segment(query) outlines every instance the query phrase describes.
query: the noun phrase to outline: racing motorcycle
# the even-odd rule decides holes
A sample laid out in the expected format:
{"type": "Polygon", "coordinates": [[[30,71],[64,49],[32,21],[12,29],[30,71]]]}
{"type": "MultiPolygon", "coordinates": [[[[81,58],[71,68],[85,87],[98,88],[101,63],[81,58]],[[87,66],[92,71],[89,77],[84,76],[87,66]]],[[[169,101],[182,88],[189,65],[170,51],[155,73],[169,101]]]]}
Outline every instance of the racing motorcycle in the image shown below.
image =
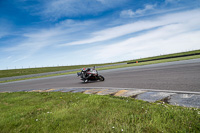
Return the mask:
{"type": "Polygon", "coordinates": [[[78,77],[80,77],[82,81],[86,83],[86,82],[93,81],[103,81],[106,79],[101,75],[99,75],[96,69],[95,70],[95,66],[94,68],[83,68],[82,71],[77,73],[78,77]]]}

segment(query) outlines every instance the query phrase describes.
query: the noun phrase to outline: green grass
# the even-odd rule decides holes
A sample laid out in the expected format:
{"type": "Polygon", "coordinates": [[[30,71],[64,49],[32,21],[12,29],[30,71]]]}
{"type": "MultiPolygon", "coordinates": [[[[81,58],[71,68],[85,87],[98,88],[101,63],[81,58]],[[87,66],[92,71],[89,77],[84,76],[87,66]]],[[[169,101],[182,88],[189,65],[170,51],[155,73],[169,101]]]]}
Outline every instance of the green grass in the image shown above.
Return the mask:
{"type": "Polygon", "coordinates": [[[48,75],[40,76],[32,77],[24,78],[16,79],[8,80],[0,81],[0,83],[12,82],[16,81],[25,80],[33,79],[40,78],[50,77],[55,76],[65,75],[74,74],[78,72],[81,72],[79,71],[74,71],[72,72],[63,73],[55,74],[48,75]]]}
{"type": "Polygon", "coordinates": [[[102,132],[121,132],[122,128],[124,132],[137,132],[135,133],[147,132],[200,132],[200,111],[199,109],[174,106],[166,104],[162,104],[161,102],[155,103],[150,103],[138,100],[127,98],[108,96],[90,95],[79,93],[46,92],[42,93],[32,92],[16,92],[12,93],[0,93],[0,125],[1,133],[35,132],[46,133],[79,132],[87,133],[102,132]]]}
{"type": "Polygon", "coordinates": [[[36,68],[20,69],[4,70],[0,70],[0,78],[6,77],[19,76],[24,75],[35,74],[49,72],[60,71],[64,70],[77,69],[83,67],[81,66],[66,66],[62,67],[50,67],[40,68],[36,68]]]}

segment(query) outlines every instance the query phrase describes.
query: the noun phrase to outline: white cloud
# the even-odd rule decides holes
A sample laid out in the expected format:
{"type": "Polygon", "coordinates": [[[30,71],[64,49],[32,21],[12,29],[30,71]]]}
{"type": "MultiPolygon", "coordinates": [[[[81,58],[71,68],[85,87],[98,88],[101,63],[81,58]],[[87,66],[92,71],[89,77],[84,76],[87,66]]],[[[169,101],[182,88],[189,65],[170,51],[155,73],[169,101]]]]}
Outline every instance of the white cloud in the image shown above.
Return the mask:
{"type": "Polygon", "coordinates": [[[27,56],[24,56],[12,61],[12,63],[15,63],[23,60],[28,58],[29,56],[30,55],[25,55],[27,56]]]}
{"type": "MultiPolygon", "coordinates": [[[[132,37],[123,41],[112,43],[111,44],[104,42],[105,45],[101,46],[102,45],[92,47],[78,52],[80,53],[84,53],[84,55],[92,58],[90,62],[94,61],[104,62],[124,60],[136,58],[154,56],[162,54],[166,54],[185,51],[189,50],[200,49],[200,27],[199,22],[200,24],[200,18],[198,17],[200,10],[189,11],[185,12],[172,14],[149,21],[143,21],[140,26],[138,25],[135,27],[140,27],[152,24],[150,22],[157,24],[166,24],[162,26],[149,31],[144,33],[137,36],[132,37]],[[93,54],[95,57],[93,58],[93,54]]],[[[114,33],[119,30],[114,31],[113,28],[111,31],[114,33]]],[[[121,32],[126,31],[123,27],[123,29],[121,32]]],[[[106,33],[108,32],[103,32],[106,33]]]]}
{"type": "Polygon", "coordinates": [[[11,27],[11,25],[7,20],[3,19],[0,18],[0,39],[5,36],[9,34],[11,30],[12,25],[11,27]]]}
{"type": "Polygon", "coordinates": [[[98,48],[101,49],[95,52],[99,54],[97,54],[96,57],[97,59],[104,60],[102,59],[111,60],[116,57],[120,58],[121,56],[125,56],[130,59],[133,58],[137,58],[151,56],[162,54],[167,54],[175,52],[179,52],[194,49],[199,49],[200,37],[199,39],[200,33],[200,31],[192,32],[182,32],[182,26],[174,25],[172,26],[167,26],[163,28],[153,31],[137,37],[134,37],[124,41],[106,46],[103,48],[98,48]],[[172,29],[174,28],[171,27],[175,27],[177,26],[179,27],[173,30],[172,29]]]}
{"type": "Polygon", "coordinates": [[[105,3],[107,1],[103,0],[97,0],[98,2],[105,3]]]}
{"type": "Polygon", "coordinates": [[[59,34],[54,31],[49,30],[45,31],[40,30],[40,31],[29,33],[24,34],[23,37],[27,38],[26,39],[22,41],[17,45],[13,47],[9,47],[4,50],[9,51],[24,51],[22,50],[30,52],[31,51],[36,51],[41,48],[51,44],[53,40],[50,38],[52,37],[57,34],[59,34]]]}
{"type": "Polygon", "coordinates": [[[132,18],[136,13],[134,12],[130,9],[129,10],[125,10],[121,11],[120,16],[121,17],[126,17],[124,18],[128,17],[132,18]]]}
{"type": "Polygon", "coordinates": [[[165,0],[165,2],[166,4],[171,3],[177,3],[181,1],[179,0],[165,0]]]}
{"type": "Polygon", "coordinates": [[[58,39],[56,39],[56,36],[60,35],[62,33],[57,30],[50,29],[48,30],[40,29],[42,30],[33,31],[26,33],[23,34],[22,38],[24,38],[20,41],[18,43],[17,41],[15,46],[4,48],[3,51],[4,52],[8,54],[13,56],[13,58],[9,60],[12,62],[15,63],[25,60],[29,58],[33,55],[39,51],[43,48],[53,45],[55,43],[57,43],[58,39]]]}
{"type": "Polygon", "coordinates": [[[146,57],[155,56],[162,54],[167,54],[179,52],[183,52],[191,50],[200,49],[200,45],[199,44],[200,40],[199,35],[200,37],[200,31],[193,32],[183,33],[179,35],[170,37],[166,35],[157,36],[160,32],[159,31],[151,32],[143,36],[133,38],[123,41],[119,43],[112,44],[104,47],[97,47],[84,52],[87,54],[84,56],[93,57],[92,55],[96,55],[95,56],[92,61],[106,62],[115,61],[127,60],[134,59],[142,58],[146,57]],[[141,38],[145,38],[143,37],[147,37],[148,39],[141,40],[141,38]],[[154,35],[158,37],[159,38],[153,38],[154,35]]]}
{"type": "Polygon", "coordinates": [[[134,58],[138,58],[145,57],[154,56],[162,54],[166,54],[185,51],[189,50],[198,49],[200,48],[199,44],[200,40],[199,38],[200,34],[199,30],[198,32],[189,33],[191,32],[185,33],[183,33],[175,37],[171,36],[170,39],[168,35],[163,35],[157,36],[159,32],[158,30],[157,34],[155,31],[154,33],[158,38],[151,37],[152,33],[151,32],[144,36],[142,37],[146,37],[149,39],[140,40],[142,39],[136,37],[114,45],[115,46],[106,47],[102,50],[97,52],[99,54],[96,56],[100,59],[104,59],[111,60],[114,58],[124,56],[129,59],[134,58]]]}
{"type": "Polygon", "coordinates": [[[132,23],[119,26],[106,29],[92,33],[91,38],[73,42],[61,44],[60,46],[78,45],[83,44],[93,43],[107,40],[112,39],[126,35],[132,33],[150,29],[152,28],[156,28],[157,27],[171,24],[176,23],[182,23],[189,20],[193,19],[198,18],[200,11],[200,10],[192,10],[194,11],[189,11],[177,13],[165,15],[166,16],[156,18],[154,19],[142,21],[139,21],[132,23]]]}
{"type": "Polygon", "coordinates": [[[51,19],[53,20],[57,20],[58,18],[65,17],[74,17],[88,15],[95,15],[102,12],[107,10],[110,9],[124,5],[129,0],[51,0],[49,1],[44,3],[44,7],[40,13],[41,15],[51,19]]]}
{"type": "Polygon", "coordinates": [[[124,18],[125,16],[125,18],[128,17],[132,18],[133,17],[136,15],[141,15],[145,13],[150,10],[152,10],[157,6],[155,5],[144,5],[146,6],[142,9],[139,9],[135,11],[130,10],[132,9],[127,10],[123,10],[120,14],[120,17],[124,18]]]}
{"type": "Polygon", "coordinates": [[[156,5],[145,5],[145,8],[143,9],[139,9],[135,11],[135,14],[142,14],[149,10],[150,10],[154,9],[156,5]]]}
{"type": "MultiPolygon", "coordinates": [[[[88,21],[82,22],[84,21],[78,22],[80,21],[67,20],[63,20],[65,21],[60,22],[53,27],[49,28],[35,29],[28,29],[24,31],[19,32],[18,36],[21,36],[21,40],[20,38],[17,43],[16,41],[14,46],[6,47],[1,49],[2,53],[8,54],[13,56],[13,58],[9,60],[14,63],[21,62],[25,60],[29,59],[35,56],[37,56],[37,54],[42,54],[42,50],[43,51],[47,52],[49,48],[55,48],[55,46],[64,42],[67,42],[74,39],[74,36],[78,37],[77,33],[78,34],[86,28],[90,26],[95,23],[92,21],[88,21]]],[[[55,53],[57,53],[56,50],[55,53]]]]}

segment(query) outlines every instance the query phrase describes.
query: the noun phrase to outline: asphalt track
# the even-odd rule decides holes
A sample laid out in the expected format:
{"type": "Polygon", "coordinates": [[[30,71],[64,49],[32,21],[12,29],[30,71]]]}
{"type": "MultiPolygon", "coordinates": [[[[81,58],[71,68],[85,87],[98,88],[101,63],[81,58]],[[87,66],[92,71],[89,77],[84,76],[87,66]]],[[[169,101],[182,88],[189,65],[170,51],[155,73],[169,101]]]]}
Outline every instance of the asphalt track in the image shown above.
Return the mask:
{"type": "Polygon", "coordinates": [[[183,91],[200,92],[200,59],[195,59],[191,60],[173,62],[149,65],[133,67],[116,69],[100,71],[99,73],[105,77],[105,81],[101,82],[83,83],[75,74],[60,76],[44,78],[28,80],[12,82],[8,83],[0,83],[0,92],[7,91],[32,90],[53,88],[66,87],[105,87],[128,88],[151,89],[166,90],[183,91]]]}

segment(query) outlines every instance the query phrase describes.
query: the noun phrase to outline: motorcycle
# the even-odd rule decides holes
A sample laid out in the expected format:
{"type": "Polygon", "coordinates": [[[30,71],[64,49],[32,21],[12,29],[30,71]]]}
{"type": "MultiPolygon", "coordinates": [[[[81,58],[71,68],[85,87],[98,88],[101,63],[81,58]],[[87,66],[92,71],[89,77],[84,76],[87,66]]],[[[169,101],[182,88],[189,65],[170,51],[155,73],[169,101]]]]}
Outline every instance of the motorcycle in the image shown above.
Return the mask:
{"type": "Polygon", "coordinates": [[[86,82],[93,81],[103,81],[106,79],[101,75],[99,75],[97,70],[94,68],[85,68],[87,69],[83,68],[82,71],[77,73],[77,76],[81,78],[82,81],[86,83],[86,82]]]}

